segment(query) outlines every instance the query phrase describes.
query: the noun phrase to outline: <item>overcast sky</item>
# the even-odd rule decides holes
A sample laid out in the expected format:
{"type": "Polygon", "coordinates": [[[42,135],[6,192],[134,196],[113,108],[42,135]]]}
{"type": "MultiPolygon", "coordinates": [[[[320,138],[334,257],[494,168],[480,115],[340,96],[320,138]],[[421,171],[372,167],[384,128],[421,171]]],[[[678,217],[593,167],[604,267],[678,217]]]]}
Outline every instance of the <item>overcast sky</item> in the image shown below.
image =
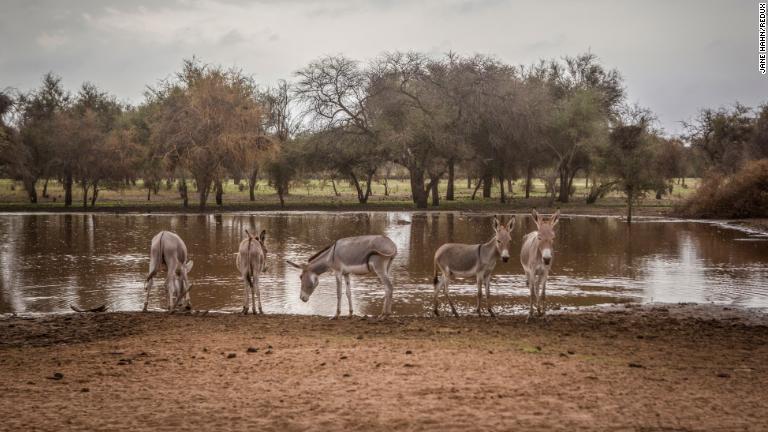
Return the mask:
{"type": "Polygon", "coordinates": [[[66,86],[74,91],[83,81],[91,81],[127,102],[140,103],[146,84],[152,84],[178,70],[183,59],[196,55],[206,62],[239,67],[265,85],[282,78],[291,79],[295,70],[321,55],[341,53],[364,61],[388,50],[415,50],[437,55],[450,51],[466,54],[483,53],[512,64],[529,64],[540,58],[552,58],[592,51],[609,67],[616,68],[623,74],[630,100],[654,110],[668,133],[681,132],[679,121],[691,118],[700,107],[718,107],[739,101],[753,107],[768,100],[768,76],[759,75],[757,57],[757,1],[518,1],[484,0],[475,1],[339,0],[326,1],[290,0],[282,1],[196,0],[125,1],[3,0],[0,12],[0,88],[13,87],[24,91],[36,87],[44,73],[51,70],[62,76],[66,86]]]}

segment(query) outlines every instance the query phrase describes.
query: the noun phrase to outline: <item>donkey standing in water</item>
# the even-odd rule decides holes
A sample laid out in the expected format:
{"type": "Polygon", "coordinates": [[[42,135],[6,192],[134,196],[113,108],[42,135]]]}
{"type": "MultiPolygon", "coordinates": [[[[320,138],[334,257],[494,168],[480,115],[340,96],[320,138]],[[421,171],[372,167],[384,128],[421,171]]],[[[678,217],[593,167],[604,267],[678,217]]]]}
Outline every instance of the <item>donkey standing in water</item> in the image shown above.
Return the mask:
{"type": "Polygon", "coordinates": [[[166,283],[166,288],[168,296],[168,311],[171,312],[175,310],[180,300],[184,297],[184,303],[187,310],[191,309],[191,303],[189,295],[190,284],[188,280],[188,274],[192,269],[193,261],[189,260],[186,246],[183,240],[173,232],[162,231],[153,237],[151,244],[149,272],[145,280],[145,302],[142,310],[146,312],[154,277],[157,273],[161,265],[165,264],[167,268],[166,283]]]}
{"type": "Polygon", "coordinates": [[[521,252],[521,263],[526,274],[527,284],[530,291],[530,302],[528,320],[534,315],[534,303],[538,316],[543,316],[546,310],[545,295],[547,277],[552,265],[553,255],[553,245],[555,237],[554,227],[558,223],[560,215],[559,208],[554,215],[547,220],[533,208],[532,217],[537,227],[537,231],[532,232],[524,236],[521,252]]]}
{"type": "Polygon", "coordinates": [[[496,316],[491,307],[490,296],[490,280],[491,274],[499,257],[504,263],[510,259],[509,246],[511,239],[510,233],[515,225],[515,218],[510,219],[506,224],[501,224],[495,216],[493,220],[494,237],[484,244],[468,244],[448,243],[441,246],[435,253],[433,278],[434,292],[434,314],[439,317],[438,304],[439,291],[441,287],[454,315],[459,316],[448,294],[448,286],[451,276],[468,277],[476,276],[477,282],[477,314],[481,316],[482,287],[485,286],[487,311],[492,316],[496,316]],[[438,276],[438,272],[442,272],[442,280],[438,276]]]}
{"type": "Polygon", "coordinates": [[[246,228],[247,239],[242,240],[239,246],[239,250],[236,256],[236,265],[244,282],[244,301],[242,313],[247,315],[248,311],[248,300],[250,291],[251,300],[252,314],[256,315],[256,302],[258,299],[258,313],[263,314],[260,296],[259,281],[259,272],[266,272],[266,258],[267,250],[264,243],[266,234],[266,230],[262,230],[258,237],[254,236],[246,228]]]}
{"type": "Polygon", "coordinates": [[[385,294],[381,317],[386,317],[392,313],[392,300],[393,288],[390,278],[389,273],[392,262],[397,252],[396,246],[392,240],[382,235],[366,235],[340,239],[321,250],[308,259],[307,264],[298,264],[291,261],[286,261],[292,266],[302,270],[300,277],[301,283],[300,299],[306,303],[319,283],[319,275],[331,270],[335,274],[337,285],[337,307],[334,319],[339,318],[342,299],[342,276],[346,284],[346,292],[349,308],[349,316],[354,315],[351,300],[350,274],[362,275],[374,272],[380,279],[384,286],[385,294]]]}

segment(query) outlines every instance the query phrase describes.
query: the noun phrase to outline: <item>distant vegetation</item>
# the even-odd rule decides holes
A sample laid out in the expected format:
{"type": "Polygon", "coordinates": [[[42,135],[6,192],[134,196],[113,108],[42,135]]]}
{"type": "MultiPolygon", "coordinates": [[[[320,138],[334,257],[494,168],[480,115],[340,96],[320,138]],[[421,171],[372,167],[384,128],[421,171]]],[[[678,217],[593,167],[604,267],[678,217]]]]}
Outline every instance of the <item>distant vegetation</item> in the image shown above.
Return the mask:
{"type": "MultiPolygon", "coordinates": [[[[255,202],[259,187],[272,189],[282,205],[288,195],[316,182],[338,197],[340,188],[350,187],[357,203],[368,203],[373,194],[389,196],[390,184],[404,178],[408,198],[417,208],[440,207],[443,200],[470,199],[495,197],[501,204],[518,197],[530,197],[538,184],[549,199],[563,203],[579,198],[588,204],[618,194],[624,197],[630,219],[633,205],[650,193],[661,200],[689,177],[707,177],[708,184],[751,186],[749,181],[728,180],[734,173],[752,179],[761,166],[748,161],[768,157],[768,106],[756,112],[744,106],[716,110],[706,109],[687,127],[685,136],[669,137],[656,128],[652,112],[628,103],[620,74],[601,65],[592,53],[518,68],[484,56],[464,57],[452,54],[436,58],[417,53],[394,52],[363,63],[341,56],[323,57],[296,71],[293,81],[262,89],[244,72],[188,59],[173,77],[148,90],[142,104],[127,107],[110,94],[86,82],[74,95],[62,87],[60,78],[49,72],[38,89],[22,92],[6,88],[0,95],[0,176],[18,182],[32,204],[50,196],[52,187],[61,188],[63,205],[72,207],[76,191],[82,206],[95,206],[102,192],[144,189],[148,202],[171,190],[185,208],[192,200],[205,209],[211,194],[217,205],[223,205],[229,184],[255,202]],[[465,187],[456,186],[459,178],[466,180],[465,187]]],[[[726,192],[701,191],[693,200],[709,200],[726,192]]],[[[692,203],[686,207],[693,214],[710,215],[692,203]]]]}

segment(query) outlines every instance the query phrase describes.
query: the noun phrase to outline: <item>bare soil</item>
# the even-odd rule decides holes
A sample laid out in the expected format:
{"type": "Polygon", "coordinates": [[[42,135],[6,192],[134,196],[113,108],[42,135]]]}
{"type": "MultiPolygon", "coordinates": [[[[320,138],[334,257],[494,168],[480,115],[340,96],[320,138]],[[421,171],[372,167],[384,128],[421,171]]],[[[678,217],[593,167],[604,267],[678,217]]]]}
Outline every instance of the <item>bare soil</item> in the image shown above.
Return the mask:
{"type": "Polygon", "coordinates": [[[764,313],[713,306],[674,305],[601,309],[561,313],[529,323],[521,316],[491,318],[444,318],[398,317],[384,321],[358,317],[337,321],[308,316],[168,315],[161,313],[93,313],[34,317],[2,316],[0,325],[0,429],[5,430],[367,430],[547,430],[709,431],[768,430],[768,318],[764,313]]]}

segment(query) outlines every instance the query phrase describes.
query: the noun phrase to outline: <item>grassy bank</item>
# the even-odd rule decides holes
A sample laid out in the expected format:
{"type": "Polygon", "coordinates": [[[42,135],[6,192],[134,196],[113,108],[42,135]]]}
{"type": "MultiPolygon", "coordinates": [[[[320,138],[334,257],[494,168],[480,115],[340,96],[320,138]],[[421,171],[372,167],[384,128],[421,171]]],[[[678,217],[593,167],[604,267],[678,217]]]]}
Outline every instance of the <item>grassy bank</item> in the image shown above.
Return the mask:
{"type": "MultiPolygon", "coordinates": [[[[373,194],[367,204],[359,204],[353,187],[345,182],[336,182],[336,194],[330,181],[320,180],[309,180],[296,185],[286,199],[285,207],[280,206],[278,197],[265,181],[259,181],[254,202],[250,201],[247,188],[243,182],[241,186],[229,180],[224,186],[223,206],[217,206],[211,194],[206,211],[290,210],[415,210],[410,195],[410,188],[407,180],[390,180],[386,188],[382,183],[374,183],[372,188],[373,194]]],[[[83,207],[81,189],[75,188],[72,208],[65,208],[63,204],[63,190],[59,182],[51,181],[48,187],[48,198],[41,198],[37,204],[29,204],[21,184],[6,179],[0,181],[0,211],[93,211],[126,212],[199,211],[197,196],[191,187],[189,209],[184,209],[174,184],[169,188],[165,185],[147,199],[147,192],[140,180],[135,186],[101,190],[95,207],[83,207]]],[[[466,179],[458,179],[456,184],[454,201],[441,200],[439,207],[429,207],[434,210],[493,211],[507,211],[526,210],[532,207],[547,208],[558,206],[571,213],[599,214],[623,214],[625,204],[621,194],[613,193],[591,205],[584,204],[588,191],[584,179],[576,179],[576,192],[568,204],[556,203],[552,198],[547,196],[544,184],[539,180],[534,181],[530,199],[525,200],[522,181],[514,183],[511,199],[506,204],[500,204],[498,185],[492,190],[492,198],[482,198],[480,190],[475,200],[470,199],[475,187],[468,187],[466,179]]],[[[685,188],[676,185],[672,194],[658,200],[651,196],[642,201],[637,207],[638,214],[653,215],[665,214],[678,202],[690,195],[698,183],[697,179],[687,179],[685,188]]],[[[445,196],[447,184],[443,181],[440,186],[441,197],[445,196]]]]}

